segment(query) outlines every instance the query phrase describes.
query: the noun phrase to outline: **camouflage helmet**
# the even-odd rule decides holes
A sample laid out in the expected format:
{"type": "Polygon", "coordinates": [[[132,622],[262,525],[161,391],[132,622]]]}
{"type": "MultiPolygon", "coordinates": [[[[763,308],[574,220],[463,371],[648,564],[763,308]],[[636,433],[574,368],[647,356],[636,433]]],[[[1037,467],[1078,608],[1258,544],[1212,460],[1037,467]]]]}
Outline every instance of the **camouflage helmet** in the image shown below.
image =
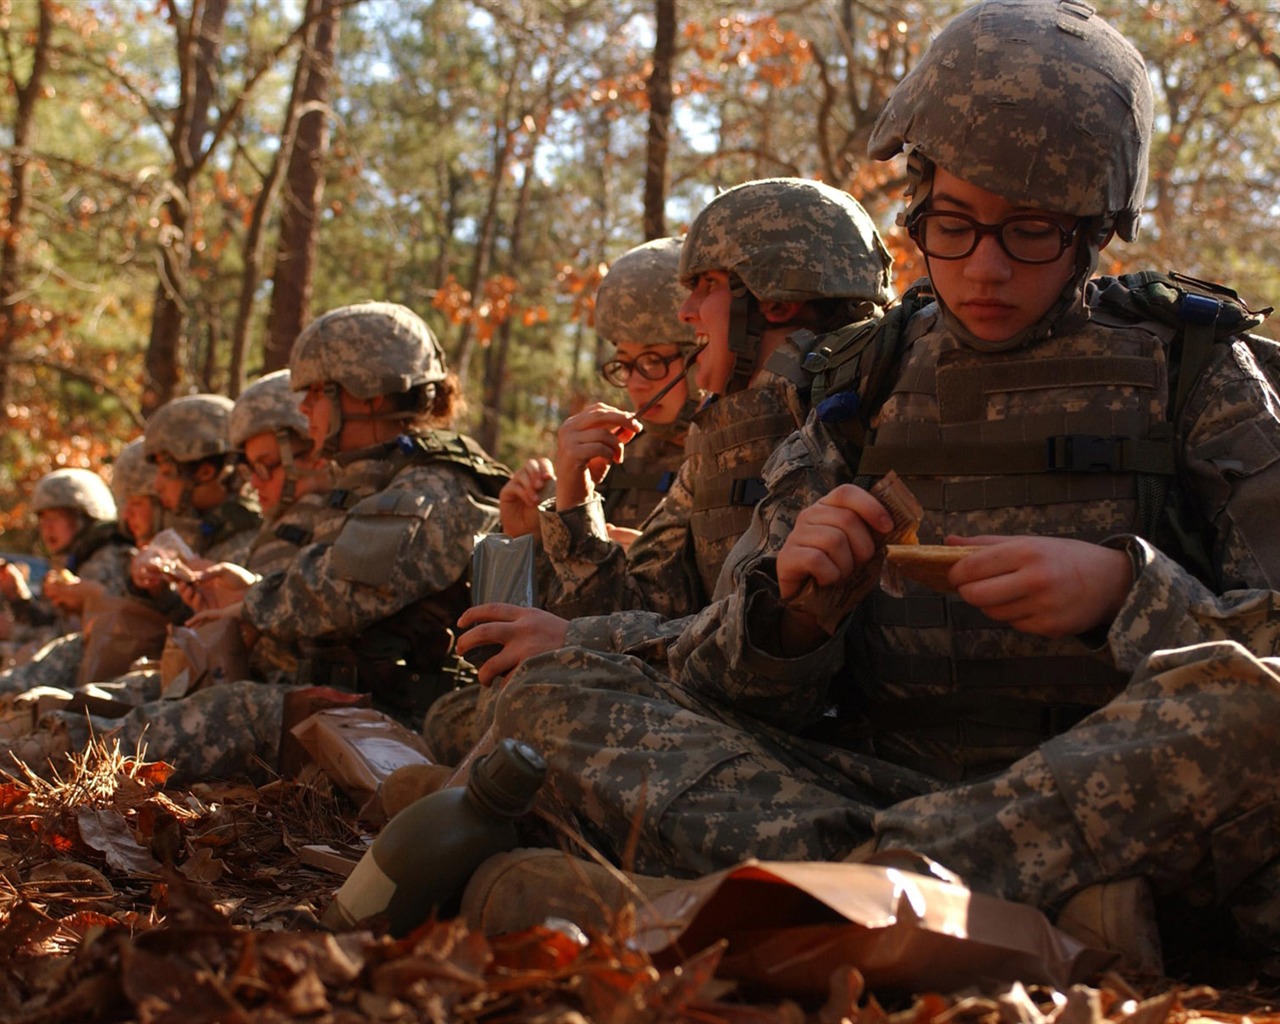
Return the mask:
{"type": "Polygon", "coordinates": [[[890,256],[868,213],[846,192],[816,181],[796,178],[772,178],[746,182],[718,194],[695,217],[682,248],[678,271],[680,282],[690,288],[701,273],[715,269],[736,275],[751,293],[761,300],[802,301],[824,298],[846,298],[884,304],[890,300],[890,256]]]}
{"type": "Polygon", "coordinates": [[[1076,216],[1105,218],[1103,225],[1129,241],[1136,237],[1146,183],[1153,114],[1152,92],[1142,57],[1128,41],[1080,0],[983,0],[952,19],[919,62],[895,88],[874,127],[867,149],[875,159],[887,159],[900,152],[916,153],[964,180],[1013,202],[1076,216]]]}
{"type": "Polygon", "coordinates": [[[154,481],[156,469],[146,461],[143,438],[138,438],[124,447],[112,463],[111,490],[118,510],[123,509],[129,498],[138,495],[155,497],[154,481]]]}
{"type": "Polygon", "coordinates": [[[233,403],[228,397],[214,394],[196,394],[172,399],[153,413],[145,426],[144,451],[148,461],[154,462],[163,454],[177,463],[188,463],[227,454],[230,450],[229,424],[233,403]]]}
{"type": "Polygon", "coordinates": [[[679,312],[686,295],[678,276],[683,239],[674,237],[654,240],[632,248],[615,260],[596,292],[595,325],[598,336],[610,344],[629,343],[643,345],[664,344],[691,346],[697,341],[692,327],[680,321],[679,312]]]}
{"type": "Polygon", "coordinates": [[[247,387],[235,401],[230,417],[229,434],[232,448],[241,451],[246,440],[260,434],[275,434],[283,430],[291,431],[304,439],[308,439],[308,420],[299,407],[300,396],[291,388],[290,370],[284,369],[265,375],[247,387]]]}
{"type": "Polygon", "coordinates": [[[334,309],[311,321],[296,338],[290,356],[291,385],[294,390],[304,390],[317,383],[336,383],[360,401],[406,392],[415,386],[444,380],[447,374],[444,352],[431,329],[415,312],[402,305],[386,302],[366,302],[334,309]]]}
{"type": "Polygon", "coordinates": [[[42,477],[33,491],[31,507],[35,513],[51,509],[73,510],[90,519],[100,522],[108,522],[116,519],[116,503],[106,482],[95,473],[86,469],[68,468],[54,471],[42,477]]]}

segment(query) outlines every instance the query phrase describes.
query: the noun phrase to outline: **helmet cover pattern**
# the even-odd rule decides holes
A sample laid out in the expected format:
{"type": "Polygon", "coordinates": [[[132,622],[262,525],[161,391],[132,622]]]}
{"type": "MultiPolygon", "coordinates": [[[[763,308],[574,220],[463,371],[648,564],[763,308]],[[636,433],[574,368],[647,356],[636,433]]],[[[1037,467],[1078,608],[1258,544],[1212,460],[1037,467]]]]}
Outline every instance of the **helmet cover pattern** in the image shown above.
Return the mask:
{"type": "Polygon", "coordinates": [[[37,513],[51,509],[64,509],[76,511],[88,518],[99,522],[108,522],[116,519],[116,503],[106,482],[94,472],[79,468],[67,468],[54,471],[42,477],[38,482],[33,492],[31,504],[32,510],[37,513]]]}
{"type": "Polygon", "coordinates": [[[147,460],[153,462],[162,454],[178,463],[187,463],[226,454],[230,451],[229,424],[233,401],[225,396],[207,393],[184,396],[173,399],[155,411],[145,426],[144,449],[147,460]]]}
{"type": "Polygon", "coordinates": [[[311,321],[296,338],[290,356],[291,387],[303,391],[314,384],[335,383],[359,400],[406,392],[415,386],[444,380],[448,373],[444,351],[431,329],[414,311],[402,305],[386,302],[366,302],[334,309],[311,321]]]}
{"type": "Polygon", "coordinates": [[[889,302],[891,258],[869,214],[850,194],[823,183],[800,178],[770,178],[746,182],[718,194],[695,217],[682,248],[678,274],[682,284],[691,288],[700,273],[717,270],[733,273],[760,300],[803,301],[824,298],[846,298],[883,304],[889,302]]]}
{"type": "Polygon", "coordinates": [[[1145,191],[1153,114],[1152,92],[1142,57],[1130,43],[1081,0],[984,0],[949,21],[923,57],[894,90],[876,122],[867,149],[874,159],[888,159],[900,152],[917,152],[957,177],[1017,204],[1078,216],[1108,218],[1121,238],[1135,239],[1145,191]]]}
{"type": "Polygon", "coordinates": [[[291,387],[290,370],[284,369],[263,376],[247,387],[235,401],[230,418],[229,435],[233,449],[240,451],[249,438],[262,434],[275,434],[281,430],[291,431],[304,439],[308,439],[308,420],[300,408],[300,395],[291,387]]]}
{"type": "Polygon", "coordinates": [[[615,346],[621,343],[644,345],[667,344],[690,347],[696,340],[692,326],[680,321],[679,310],[686,296],[678,275],[683,238],[672,237],[654,240],[632,248],[615,260],[596,292],[595,327],[600,338],[615,346]]]}

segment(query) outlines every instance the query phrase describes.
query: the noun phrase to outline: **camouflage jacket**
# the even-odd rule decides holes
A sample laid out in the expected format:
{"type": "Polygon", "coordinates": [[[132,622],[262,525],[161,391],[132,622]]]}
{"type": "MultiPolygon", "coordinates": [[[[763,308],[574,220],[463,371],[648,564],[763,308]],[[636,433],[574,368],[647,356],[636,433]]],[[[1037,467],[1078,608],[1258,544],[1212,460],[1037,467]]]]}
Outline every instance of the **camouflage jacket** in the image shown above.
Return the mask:
{"type": "Polygon", "coordinates": [[[473,475],[457,464],[446,462],[418,464],[386,459],[360,459],[343,466],[333,494],[367,495],[350,506],[330,541],[308,544],[285,569],[273,571],[248,591],[244,604],[245,618],[262,632],[288,644],[305,640],[348,640],[410,605],[447,589],[467,577],[475,535],[490,531],[497,523],[497,503],[486,495],[473,475]],[[357,492],[345,485],[354,482],[357,492]]]}
{"type": "MultiPolygon", "coordinates": [[[[873,752],[892,759],[904,750],[921,752],[909,729],[870,726],[862,713],[897,700],[955,691],[960,677],[946,667],[975,656],[988,662],[987,684],[1014,690],[1035,678],[1027,657],[1069,655],[1077,666],[1092,658],[1121,683],[1142,655],[1167,644],[1229,637],[1275,653],[1271,608],[1280,578],[1280,537],[1265,525],[1280,489],[1280,405],[1273,383],[1280,361],[1280,348],[1264,339],[1243,335],[1217,345],[1174,430],[1177,478],[1205,526],[1212,579],[1204,583],[1183,565],[1185,552],[1160,550],[1121,526],[1131,502],[1120,480],[1112,497],[1094,493],[1108,474],[1071,474],[1087,492],[1077,503],[1057,484],[1051,508],[1041,509],[1034,500],[962,500],[964,494],[1010,493],[1005,481],[1018,475],[918,473],[912,485],[949,496],[949,503],[926,513],[925,539],[950,533],[1034,532],[1083,537],[1126,549],[1135,563],[1135,583],[1108,634],[1054,641],[1019,633],[990,620],[981,623],[909,613],[893,622],[877,608],[883,596],[875,591],[846,621],[846,628],[814,652],[794,659],[771,654],[778,607],[773,558],[802,510],[839,484],[855,481],[845,440],[816,414],[777,451],[764,472],[769,492],[721,576],[719,600],[693,619],[674,647],[671,666],[685,686],[796,731],[807,730],[833,710],[850,726],[851,741],[871,743],[873,752]],[[894,675],[886,652],[918,666],[921,653],[937,658],[938,672],[909,683],[894,675]]],[[[1008,364],[1010,353],[982,356],[952,338],[931,306],[911,320],[898,382],[874,421],[873,445],[899,422],[948,424],[939,368],[954,360],[979,378],[981,363],[1008,364]]],[[[1125,384],[1108,402],[1135,393],[1134,423],[1167,404],[1161,349],[1171,330],[1150,322],[1118,324],[1093,308],[1076,341],[1078,354],[1091,347],[1101,356],[1128,351],[1133,371],[1150,379],[1147,385],[1125,384]]],[[[950,427],[963,437],[982,437],[982,424],[1020,416],[1036,431],[1065,417],[1053,387],[1013,398],[1000,394],[999,373],[990,372],[974,421],[950,427]]],[[[964,763],[964,739],[952,734],[925,750],[933,760],[964,763]]],[[[1019,360],[1063,351],[1061,337],[1032,345],[1019,360]]],[[[1085,709],[1108,699],[1103,687],[1081,699],[1085,709]]],[[[1004,755],[1011,760],[1021,752],[1012,744],[1004,755]]],[[[972,395],[957,394],[973,410],[972,395]]]]}
{"type": "Polygon", "coordinates": [[[610,615],[571,623],[571,640],[576,643],[608,650],[674,627],[657,627],[658,622],[691,614],[707,604],[723,562],[750,520],[751,508],[762,492],[759,471],[776,445],[803,422],[808,406],[807,375],[800,369],[801,351],[790,340],[772,357],[754,387],[722,397],[695,414],[685,446],[685,458],[666,498],[645,524],[628,551],[608,540],[598,501],[561,513],[543,511],[542,541],[557,578],[543,606],[568,619],[581,619],[610,608],[610,615]]]}

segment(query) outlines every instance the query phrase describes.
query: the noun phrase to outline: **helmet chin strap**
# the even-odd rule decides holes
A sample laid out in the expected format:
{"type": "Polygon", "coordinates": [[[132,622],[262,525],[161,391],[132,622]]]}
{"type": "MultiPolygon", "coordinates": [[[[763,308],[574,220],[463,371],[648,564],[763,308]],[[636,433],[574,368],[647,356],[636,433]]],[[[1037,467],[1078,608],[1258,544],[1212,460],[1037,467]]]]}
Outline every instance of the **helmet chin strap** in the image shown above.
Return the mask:
{"type": "Polygon", "coordinates": [[[733,371],[723,393],[728,394],[747,389],[754,370],[765,326],[765,320],[758,301],[736,274],[730,274],[730,289],[731,299],[728,338],[729,349],[734,358],[733,371]]]}
{"type": "MultiPolygon", "coordinates": [[[[319,453],[322,457],[331,458],[338,454],[340,438],[345,423],[350,422],[407,421],[414,419],[417,414],[411,411],[393,409],[381,412],[362,413],[348,412],[344,414],[341,403],[343,387],[335,382],[329,381],[324,383],[323,392],[329,402],[330,414],[327,433],[319,453]]],[[[426,402],[430,404],[435,394],[435,383],[428,385],[424,393],[426,402]]]]}

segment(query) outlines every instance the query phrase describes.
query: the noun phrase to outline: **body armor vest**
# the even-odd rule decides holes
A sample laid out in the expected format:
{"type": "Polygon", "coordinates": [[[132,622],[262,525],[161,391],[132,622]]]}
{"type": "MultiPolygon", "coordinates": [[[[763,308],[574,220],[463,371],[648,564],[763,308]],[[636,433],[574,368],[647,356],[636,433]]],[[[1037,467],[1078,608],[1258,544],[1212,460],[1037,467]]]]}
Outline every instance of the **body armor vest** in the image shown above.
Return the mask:
{"type": "Polygon", "coordinates": [[[603,508],[606,521],[615,526],[639,529],[664,498],[674,480],[684,456],[684,439],[687,421],[681,421],[679,432],[648,428],[627,444],[625,463],[611,468],[597,488],[603,493],[603,508]]]}
{"type": "MultiPolygon", "coordinates": [[[[470,603],[467,582],[461,579],[441,592],[421,599],[365,630],[354,644],[308,644],[298,667],[298,683],[309,685],[328,685],[372,693],[374,706],[418,729],[427,708],[439,695],[459,683],[458,670],[451,653],[455,620],[470,603]]],[[[346,509],[363,499],[386,490],[400,473],[412,466],[445,463],[461,468],[487,496],[495,497],[510,473],[470,438],[450,431],[433,431],[424,435],[402,435],[391,442],[344,454],[335,460],[341,465],[337,486],[321,498],[327,510],[346,509]]],[[[317,540],[332,540],[344,516],[321,515],[316,524],[317,540]]]]}
{"type": "MultiPolygon", "coordinates": [[[[911,322],[897,382],[883,405],[859,466],[860,480],[895,469],[924,507],[920,542],[940,543],[947,534],[1040,534],[1098,542],[1118,533],[1142,533],[1138,481],[1174,473],[1167,352],[1172,330],[1153,323],[1136,324],[1099,310],[1083,329],[1009,352],[986,355],[961,345],[931,308],[911,322]]],[[[996,622],[957,598],[910,585],[900,600],[877,590],[865,604],[860,642],[875,669],[860,682],[860,711],[866,712],[877,753],[946,778],[961,778],[1002,767],[1112,698],[1126,679],[1078,638],[1051,639],[1025,634],[996,622]]]]}
{"type": "Polygon", "coordinates": [[[766,493],[760,471],[778,444],[803,424],[808,408],[810,374],[801,367],[804,354],[816,339],[810,332],[801,331],[791,335],[786,345],[774,352],[765,365],[767,376],[749,389],[725,395],[696,414],[686,442],[685,455],[690,462],[693,500],[689,524],[698,572],[706,596],[713,593],[721,568],[737,540],[746,532],[754,507],[766,493]]]}

